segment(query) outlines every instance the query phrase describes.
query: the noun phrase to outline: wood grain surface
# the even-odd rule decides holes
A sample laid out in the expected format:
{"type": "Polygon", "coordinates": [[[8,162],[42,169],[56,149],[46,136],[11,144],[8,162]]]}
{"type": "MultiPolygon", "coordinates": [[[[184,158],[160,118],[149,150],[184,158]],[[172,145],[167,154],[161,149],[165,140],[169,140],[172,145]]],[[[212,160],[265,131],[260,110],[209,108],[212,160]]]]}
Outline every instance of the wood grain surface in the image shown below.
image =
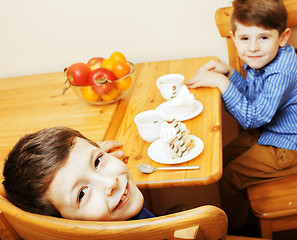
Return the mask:
{"type": "Polygon", "coordinates": [[[167,165],[154,162],[149,158],[147,151],[150,144],[142,140],[139,135],[133,118],[142,111],[154,109],[162,103],[165,102],[156,86],[156,79],[164,74],[173,73],[179,73],[184,75],[186,80],[192,77],[199,67],[214,58],[205,58],[197,58],[145,63],[136,65],[136,80],[128,99],[121,100],[105,139],[116,139],[124,144],[124,150],[128,158],[127,164],[133,176],[135,181],[140,188],[154,188],[180,186],[205,185],[215,182],[221,177],[222,171],[222,164],[221,105],[220,94],[217,89],[205,88],[195,89],[191,90],[197,100],[203,104],[203,110],[201,114],[194,118],[186,121],[183,121],[192,134],[202,139],[205,146],[203,152],[196,158],[186,163],[178,164],[180,166],[200,165],[200,170],[168,171],[158,171],[149,175],[141,173],[137,169],[137,165],[141,163],[149,164],[155,167],[161,167],[167,165]]]}
{"type": "MultiPolygon", "coordinates": [[[[84,102],[70,89],[63,95],[61,94],[64,86],[65,77],[63,72],[20,77],[1,79],[0,99],[1,103],[0,108],[0,171],[2,172],[3,164],[8,153],[21,136],[25,134],[34,132],[43,128],[55,126],[66,126],[78,130],[87,137],[96,141],[101,141],[105,139],[116,139],[124,144],[123,150],[129,158],[127,164],[136,182],[140,188],[154,188],[172,186],[182,186],[208,184],[217,181],[221,176],[222,168],[221,115],[221,104],[219,90],[206,88],[190,90],[202,104],[204,108],[201,114],[193,119],[184,122],[193,135],[197,136],[203,140],[205,147],[201,155],[190,161],[181,165],[200,165],[202,169],[196,170],[165,172],[156,172],[150,175],[144,175],[136,169],[137,163],[147,163],[156,167],[164,165],[156,163],[149,158],[147,152],[149,144],[143,141],[138,134],[134,120],[136,114],[149,109],[154,109],[164,101],[155,83],[159,76],[169,73],[180,73],[184,75],[186,80],[192,77],[196,70],[212,58],[207,57],[203,58],[197,58],[135,64],[135,80],[131,90],[127,96],[120,101],[112,104],[101,106],[90,105],[84,102]]],[[[0,193],[4,193],[1,185],[0,193]]]]}

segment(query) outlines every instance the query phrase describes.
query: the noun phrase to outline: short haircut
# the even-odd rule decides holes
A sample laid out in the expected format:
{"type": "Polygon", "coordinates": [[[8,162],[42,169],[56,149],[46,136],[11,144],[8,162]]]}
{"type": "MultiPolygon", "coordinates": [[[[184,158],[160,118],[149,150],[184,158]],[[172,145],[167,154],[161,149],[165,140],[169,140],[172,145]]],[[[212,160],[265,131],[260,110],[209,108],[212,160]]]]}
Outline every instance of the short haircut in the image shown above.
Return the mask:
{"type": "Polygon", "coordinates": [[[236,21],[244,25],[251,26],[255,26],[262,27],[266,29],[273,29],[278,30],[280,36],[287,27],[287,22],[288,14],[285,6],[282,0],[234,0],[233,5],[234,10],[232,15],[231,22],[231,29],[234,34],[236,30],[236,21]]]}
{"type": "Polygon", "coordinates": [[[3,173],[4,179],[3,183],[5,190],[7,199],[16,206],[24,210],[29,212],[52,216],[61,217],[60,213],[50,201],[50,200],[45,197],[45,193],[49,186],[57,170],[63,166],[67,161],[71,150],[72,150],[75,143],[75,139],[78,137],[85,139],[97,147],[97,144],[83,136],[80,132],[74,130],[66,127],[53,127],[38,131],[38,132],[26,135],[19,140],[10,152],[5,163],[3,173]]]}

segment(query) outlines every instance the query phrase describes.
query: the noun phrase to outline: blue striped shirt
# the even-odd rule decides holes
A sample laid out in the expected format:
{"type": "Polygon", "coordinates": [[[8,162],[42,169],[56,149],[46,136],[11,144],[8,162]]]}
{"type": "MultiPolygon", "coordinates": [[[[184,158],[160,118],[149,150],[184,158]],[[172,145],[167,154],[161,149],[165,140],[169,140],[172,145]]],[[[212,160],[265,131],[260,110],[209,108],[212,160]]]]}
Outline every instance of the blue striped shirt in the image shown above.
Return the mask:
{"type": "Polygon", "coordinates": [[[244,129],[255,128],[261,127],[263,132],[257,144],[268,145],[283,148],[297,150],[297,56],[293,47],[287,44],[286,46],[280,47],[274,60],[264,67],[260,69],[254,69],[245,64],[245,68],[247,72],[246,80],[235,70],[230,79],[230,83],[228,88],[222,96],[226,108],[231,115],[241,124],[244,129]]]}

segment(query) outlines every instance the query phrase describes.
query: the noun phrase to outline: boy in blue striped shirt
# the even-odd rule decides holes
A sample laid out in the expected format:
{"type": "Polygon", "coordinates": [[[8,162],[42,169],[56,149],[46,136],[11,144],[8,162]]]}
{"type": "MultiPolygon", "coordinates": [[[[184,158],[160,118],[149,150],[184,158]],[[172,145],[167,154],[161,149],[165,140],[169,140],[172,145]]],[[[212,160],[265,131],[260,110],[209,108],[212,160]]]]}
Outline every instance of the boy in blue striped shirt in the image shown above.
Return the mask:
{"type": "Polygon", "coordinates": [[[234,10],[231,22],[231,35],[237,49],[238,55],[244,62],[247,75],[245,80],[234,68],[221,62],[211,61],[204,66],[186,83],[189,88],[204,87],[217,87],[221,92],[226,109],[241,125],[245,130],[237,138],[224,148],[224,172],[219,184],[222,206],[229,218],[229,226],[231,230],[238,230],[243,226],[247,219],[249,211],[249,204],[245,189],[254,184],[262,183],[291,175],[297,174],[297,56],[293,47],[287,44],[291,31],[287,26],[287,11],[282,0],[235,0],[233,4],[234,10]]]}

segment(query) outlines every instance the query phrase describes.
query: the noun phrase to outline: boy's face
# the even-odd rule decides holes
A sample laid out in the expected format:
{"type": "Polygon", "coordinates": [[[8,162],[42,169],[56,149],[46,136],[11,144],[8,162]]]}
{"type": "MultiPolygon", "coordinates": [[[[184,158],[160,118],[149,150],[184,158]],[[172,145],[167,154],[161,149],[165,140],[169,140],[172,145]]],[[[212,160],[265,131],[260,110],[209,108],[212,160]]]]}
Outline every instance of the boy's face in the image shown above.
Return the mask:
{"type": "Polygon", "coordinates": [[[279,46],[285,46],[287,39],[286,30],[280,37],[278,30],[272,29],[265,29],[261,27],[255,26],[249,26],[243,25],[238,22],[235,22],[236,26],[235,34],[231,34],[231,35],[236,46],[239,57],[251,67],[255,69],[262,68],[273,60],[277,54],[279,46]]]}
{"type": "Polygon", "coordinates": [[[104,152],[100,149],[94,146],[84,139],[76,138],[75,144],[65,165],[60,168],[56,173],[48,189],[45,194],[59,211],[63,218],[87,220],[126,220],[135,215],[141,210],[143,203],[143,196],[135,184],[129,171],[125,164],[120,160],[104,152]]]}

